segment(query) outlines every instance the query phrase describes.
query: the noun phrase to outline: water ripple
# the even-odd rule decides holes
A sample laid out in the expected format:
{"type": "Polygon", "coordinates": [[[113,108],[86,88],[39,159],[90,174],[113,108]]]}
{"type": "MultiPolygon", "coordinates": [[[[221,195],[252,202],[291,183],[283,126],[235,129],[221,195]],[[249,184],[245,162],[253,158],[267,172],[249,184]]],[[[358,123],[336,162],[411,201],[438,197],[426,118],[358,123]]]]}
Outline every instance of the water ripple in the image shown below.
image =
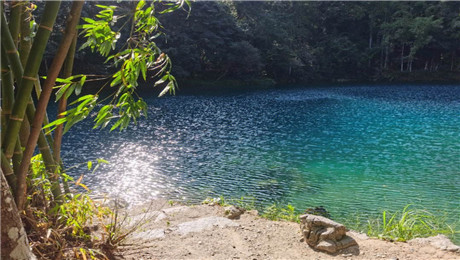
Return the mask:
{"type": "MultiPolygon", "coordinates": [[[[262,203],[289,202],[300,208],[323,205],[337,216],[357,211],[372,212],[384,209],[398,209],[408,203],[414,203],[435,210],[448,210],[453,217],[460,215],[460,86],[359,86],[259,91],[232,95],[193,95],[162,98],[146,97],[149,104],[149,118],[140,120],[138,124],[123,132],[93,131],[89,121],[76,126],[64,137],[63,158],[69,166],[102,157],[110,162],[93,175],[86,175],[84,181],[96,192],[119,196],[132,203],[142,202],[148,199],[162,197],[187,200],[196,202],[208,196],[224,195],[229,197],[252,196],[262,203]]],[[[85,170],[82,166],[69,172],[77,177],[85,170]]]]}

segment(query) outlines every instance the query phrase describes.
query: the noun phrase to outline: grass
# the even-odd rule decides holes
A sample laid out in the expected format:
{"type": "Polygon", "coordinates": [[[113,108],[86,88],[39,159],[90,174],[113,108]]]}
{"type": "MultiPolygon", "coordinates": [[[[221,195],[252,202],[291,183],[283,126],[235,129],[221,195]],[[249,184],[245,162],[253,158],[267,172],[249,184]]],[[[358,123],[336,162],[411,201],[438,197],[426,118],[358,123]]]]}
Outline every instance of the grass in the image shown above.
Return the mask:
{"type": "Polygon", "coordinates": [[[434,236],[438,234],[442,234],[453,237],[460,232],[456,230],[456,225],[448,224],[447,217],[435,215],[425,210],[414,208],[410,203],[400,211],[393,212],[383,211],[381,217],[368,220],[367,227],[367,232],[368,236],[375,237],[386,240],[395,241],[405,241],[416,238],[434,236]]]}
{"type": "Polygon", "coordinates": [[[261,215],[261,217],[271,220],[276,220],[274,221],[283,220],[300,223],[300,219],[299,221],[300,212],[299,214],[293,205],[289,204],[286,206],[282,206],[278,204],[274,204],[265,208],[261,215]]]}

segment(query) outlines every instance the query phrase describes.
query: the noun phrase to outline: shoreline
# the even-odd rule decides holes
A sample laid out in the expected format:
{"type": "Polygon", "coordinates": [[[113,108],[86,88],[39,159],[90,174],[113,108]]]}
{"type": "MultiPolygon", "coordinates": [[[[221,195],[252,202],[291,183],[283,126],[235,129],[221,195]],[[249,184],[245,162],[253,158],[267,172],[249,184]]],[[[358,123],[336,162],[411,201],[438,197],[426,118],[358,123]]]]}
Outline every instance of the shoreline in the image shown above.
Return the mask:
{"type": "Polygon", "coordinates": [[[121,246],[116,254],[119,259],[227,259],[231,258],[252,259],[345,259],[434,259],[460,259],[460,247],[453,244],[446,236],[440,235],[428,238],[419,238],[404,242],[391,242],[373,238],[358,232],[352,231],[346,232],[358,242],[357,248],[346,249],[332,255],[313,250],[306,243],[301,241],[299,223],[284,221],[273,221],[261,217],[256,210],[248,210],[238,218],[234,219],[227,218],[223,206],[213,203],[197,205],[186,205],[161,199],[157,199],[151,202],[131,207],[124,211],[129,217],[128,228],[143,222],[142,226],[131,234],[126,241],[125,245],[121,246]]]}

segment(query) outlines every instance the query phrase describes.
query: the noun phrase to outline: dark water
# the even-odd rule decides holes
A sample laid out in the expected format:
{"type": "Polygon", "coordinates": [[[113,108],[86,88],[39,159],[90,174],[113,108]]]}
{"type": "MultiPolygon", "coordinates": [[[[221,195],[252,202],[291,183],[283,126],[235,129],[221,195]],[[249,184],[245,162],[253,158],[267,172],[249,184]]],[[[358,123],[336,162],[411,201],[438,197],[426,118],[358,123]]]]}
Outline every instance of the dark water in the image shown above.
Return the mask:
{"type": "MultiPolygon", "coordinates": [[[[96,174],[85,175],[84,182],[96,193],[106,193],[119,196],[133,203],[141,202],[152,198],[163,197],[199,202],[205,198],[220,195],[228,197],[255,197],[260,203],[270,204],[274,202],[289,203],[300,209],[323,205],[338,219],[356,212],[366,214],[385,210],[398,210],[410,203],[437,212],[447,212],[451,218],[458,219],[460,212],[460,86],[380,86],[330,87],[258,91],[246,93],[193,95],[182,95],[164,98],[146,97],[150,116],[124,132],[92,130],[90,120],[74,127],[65,137],[63,157],[68,166],[98,158],[109,160],[110,164],[100,168],[96,174]]],[[[81,167],[70,172],[76,176],[85,169],[81,167]]]]}

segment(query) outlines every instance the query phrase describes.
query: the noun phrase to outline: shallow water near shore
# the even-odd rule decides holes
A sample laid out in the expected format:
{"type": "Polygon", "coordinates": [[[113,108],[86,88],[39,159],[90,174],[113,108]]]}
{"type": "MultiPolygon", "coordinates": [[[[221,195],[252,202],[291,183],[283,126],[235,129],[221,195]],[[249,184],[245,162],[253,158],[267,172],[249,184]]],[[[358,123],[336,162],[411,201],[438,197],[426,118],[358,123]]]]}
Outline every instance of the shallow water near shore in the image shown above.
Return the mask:
{"type": "MultiPolygon", "coordinates": [[[[293,205],[299,209],[323,205],[336,220],[345,219],[352,214],[369,215],[386,210],[400,210],[409,203],[437,214],[445,214],[454,221],[460,217],[460,85],[438,86],[381,85],[377,86],[359,86],[296,88],[225,93],[180,94],[174,97],[157,98],[153,96],[144,96],[149,106],[149,116],[124,131],[93,130],[91,120],[87,120],[76,126],[64,136],[63,159],[68,166],[102,157],[111,164],[101,166],[95,175],[85,175],[84,182],[97,194],[107,194],[120,197],[132,204],[160,197],[193,202],[220,195],[227,197],[254,197],[261,207],[276,202],[293,205]]],[[[77,176],[84,171],[84,166],[70,170],[70,175],[77,176]]]]}

